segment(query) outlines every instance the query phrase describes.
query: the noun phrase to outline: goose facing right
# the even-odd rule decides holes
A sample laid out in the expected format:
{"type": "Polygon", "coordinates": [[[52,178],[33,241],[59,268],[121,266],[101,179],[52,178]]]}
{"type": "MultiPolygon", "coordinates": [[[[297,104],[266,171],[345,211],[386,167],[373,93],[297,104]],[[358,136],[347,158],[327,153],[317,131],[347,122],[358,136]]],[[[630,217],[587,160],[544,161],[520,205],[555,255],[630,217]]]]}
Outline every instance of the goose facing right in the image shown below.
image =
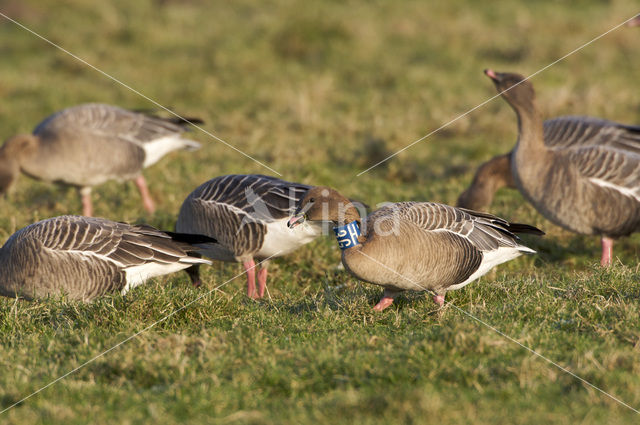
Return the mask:
{"type": "MultiPolygon", "coordinates": [[[[269,176],[252,174],[253,175],[231,175],[219,176],[204,183],[198,187],[186,198],[181,207],[176,225],[176,231],[206,235],[216,239],[218,243],[201,245],[200,253],[205,256],[217,260],[242,263],[247,274],[247,295],[252,298],[264,297],[269,259],[286,255],[315,239],[322,234],[322,224],[308,223],[292,232],[287,227],[287,220],[293,213],[297,204],[311,187],[305,184],[290,182],[269,176]],[[257,273],[257,289],[256,286],[256,260],[263,260],[257,273]]],[[[200,285],[199,266],[195,265],[187,271],[195,286],[200,285]]]]}
{"type": "MultiPolygon", "coordinates": [[[[0,149],[0,194],[6,192],[21,172],[36,179],[70,185],[78,188],[82,198],[84,216],[94,215],[91,200],[91,188],[110,180],[134,180],[142,197],[144,209],[153,213],[155,206],[141,171],[154,163],[173,150],[195,150],[201,147],[199,143],[182,137],[188,123],[180,119],[158,117],[105,104],[91,103],[66,108],[48,117],[36,126],[32,134],[21,134],[8,139],[0,149]]],[[[190,122],[199,123],[203,121],[191,118],[190,122]]]]}
{"type": "Polygon", "coordinates": [[[342,261],[346,269],[358,279],[385,287],[383,297],[373,310],[381,311],[391,305],[395,297],[404,290],[435,292],[434,301],[442,306],[447,291],[461,288],[485,274],[496,266],[526,253],[536,252],[520,243],[515,233],[545,234],[531,225],[511,223],[492,215],[430,202],[401,202],[385,206],[362,219],[349,200],[333,189],[325,187],[315,187],[308,192],[298,206],[296,213],[289,221],[289,227],[293,228],[307,221],[328,221],[337,226],[334,230],[342,253],[342,261]]]}
{"type": "MultiPolygon", "coordinates": [[[[602,245],[601,265],[606,266],[612,262],[613,240],[640,231],[640,144],[635,140],[618,140],[613,144],[546,146],[544,138],[542,120],[535,101],[535,94],[532,84],[521,75],[510,73],[498,73],[489,69],[484,72],[492,81],[498,91],[514,110],[518,120],[518,139],[511,156],[511,170],[516,185],[525,198],[546,218],[565,229],[581,234],[601,236],[602,245]]],[[[640,128],[635,128],[634,133],[640,132],[640,128]]]]}
{"type": "Polygon", "coordinates": [[[199,235],[185,235],[160,231],[148,225],[131,225],[98,218],[78,216],[59,216],[34,223],[14,233],[0,249],[0,295],[30,299],[38,299],[50,296],[64,295],[73,300],[89,301],[99,296],[112,292],[124,293],[150,278],[182,270],[195,264],[211,264],[208,260],[199,258],[192,243],[215,242],[212,238],[199,235]]]}

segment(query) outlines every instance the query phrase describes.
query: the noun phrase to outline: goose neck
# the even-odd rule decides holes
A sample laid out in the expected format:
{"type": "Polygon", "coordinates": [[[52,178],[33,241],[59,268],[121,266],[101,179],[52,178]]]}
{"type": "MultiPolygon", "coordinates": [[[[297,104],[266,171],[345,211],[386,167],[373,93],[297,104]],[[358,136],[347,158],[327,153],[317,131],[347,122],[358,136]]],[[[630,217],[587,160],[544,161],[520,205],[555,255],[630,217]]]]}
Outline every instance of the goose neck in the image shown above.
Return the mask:
{"type": "Polygon", "coordinates": [[[543,122],[539,112],[533,105],[529,108],[514,108],[516,112],[518,120],[518,139],[517,146],[519,150],[536,151],[546,151],[546,147],[544,143],[543,126],[543,122]]]}
{"type": "Polygon", "coordinates": [[[337,226],[333,228],[336,238],[338,245],[342,251],[348,250],[357,246],[360,245],[360,240],[361,234],[359,224],[357,220],[354,220],[342,226],[337,226]]]}

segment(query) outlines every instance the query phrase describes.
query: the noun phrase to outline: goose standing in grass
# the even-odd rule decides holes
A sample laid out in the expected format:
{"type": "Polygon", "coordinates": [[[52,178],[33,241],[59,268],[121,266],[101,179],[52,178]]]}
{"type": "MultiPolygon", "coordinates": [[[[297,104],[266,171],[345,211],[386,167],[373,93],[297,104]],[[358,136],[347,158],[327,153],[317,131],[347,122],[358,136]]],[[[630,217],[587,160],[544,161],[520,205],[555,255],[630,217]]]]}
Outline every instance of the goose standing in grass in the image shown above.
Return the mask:
{"type": "Polygon", "coordinates": [[[520,243],[515,233],[544,234],[538,228],[524,224],[511,223],[492,215],[430,202],[404,202],[387,205],[363,219],[349,201],[335,190],[324,187],[315,187],[306,194],[288,224],[293,229],[307,222],[332,222],[342,253],[342,261],[346,269],[359,279],[385,287],[383,297],[373,310],[380,311],[391,305],[395,297],[404,290],[430,291],[435,293],[434,301],[442,307],[447,291],[461,288],[480,277],[496,266],[526,253],[536,252],[520,243]]]}
{"type": "MultiPolygon", "coordinates": [[[[241,262],[247,273],[247,295],[252,298],[263,297],[266,285],[268,260],[272,258],[282,256],[290,253],[320,236],[322,231],[322,225],[310,223],[291,232],[287,227],[287,220],[293,213],[297,204],[311,187],[300,183],[294,183],[263,175],[224,175],[206,182],[194,190],[185,200],[181,207],[176,226],[177,232],[202,234],[215,238],[219,243],[202,245],[201,254],[210,258],[223,261],[241,262]],[[256,290],[255,260],[264,260],[257,274],[258,286],[256,290]]],[[[188,272],[195,286],[200,284],[199,269],[198,265],[194,265],[188,272]]]]}
{"type": "MultiPolygon", "coordinates": [[[[606,266],[612,262],[613,239],[628,235],[640,230],[640,145],[635,138],[619,139],[614,143],[587,145],[579,143],[557,146],[547,146],[544,141],[543,124],[535,102],[535,93],[531,83],[518,74],[502,73],[486,70],[485,74],[492,80],[498,91],[514,110],[518,119],[518,140],[511,156],[511,170],[516,185],[526,199],[549,220],[566,229],[580,234],[601,236],[602,245],[601,265],[606,266]]],[[[634,134],[640,132],[639,127],[626,127],[634,134]]]]}
{"type": "MultiPolygon", "coordinates": [[[[78,187],[82,198],[84,216],[93,215],[90,193],[92,187],[110,180],[134,180],[142,197],[144,208],[150,212],[156,210],[145,180],[141,173],[143,169],[155,163],[169,152],[180,149],[195,150],[200,147],[200,143],[180,137],[187,129],[183,120],[170,118],[160,118],[104,104],[82,104],[62,110],[48,117],[35,128],[32,134],[21,134],[8,139],[0,149],[0,193],[6,192],[17,177],[20,171],[34,178],[46,181],[58,182],[78,187]]],[[[195,123],[202,123],[197,119],[189,119],[195,123]]]]}
{"type": "MultiPolygon", "coordinates": [[[[561,149],[594,146],[608,146],[614,149],[622,148],[624,150],[626,146],[635,146],[640,147],[640,126],[627,125],[594,117],[582,116],[563,116],[543,122],[543,139],[546,146],[553,149],[561,149]]],[[[471,184],[458,198],[457,206],[477,210],[486,210],[490,205],[497,190],[503,187],[517,189],[511,168],[512,152],[503,155],[499,155],[484,163],[478,168],[471,184]]]]}
{"type": "Polygon", "coordinates": [[[118,291],[123,294],[150,278],[182,270],[195,264],[211,263],[194,254],[195,248],[191,243],[214,242],[211,238],[198,235],[185,235],[160,231],[150,226],[119,223],[100,218],[77,216],[61,216],[34,223],[14,233],[0,249],[0,294],[4,296],[36,299],[65,294],[69,299],[87,301],[108,293],[118,291]]]}

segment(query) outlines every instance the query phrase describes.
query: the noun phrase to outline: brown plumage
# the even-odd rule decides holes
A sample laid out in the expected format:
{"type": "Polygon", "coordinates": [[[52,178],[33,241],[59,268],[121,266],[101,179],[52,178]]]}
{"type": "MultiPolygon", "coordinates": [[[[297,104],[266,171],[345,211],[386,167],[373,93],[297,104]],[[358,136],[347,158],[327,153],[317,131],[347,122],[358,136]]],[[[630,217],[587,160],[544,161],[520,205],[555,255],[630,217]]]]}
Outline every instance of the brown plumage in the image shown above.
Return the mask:
{"type": "Polygon", "coordinates": [[[581,234],[601,236],[603,251],[601,264],[606,265],[611,263],[613,239],[624,236],[640,230],[640,144],[637,139],[640,127],[623,126],[623,131],[635,137],[619,138],[613,142],[589,144],[579,143],[551,146],[545,144],[542,119],[536,106],[534,89],[531,83],[518,74],[498,73],[486,69],[486,74],[491,78],[497,89],[514,110],[518,119],[518,141],[512,152],[511,169],[516,185],[526,199],[548,219],[564,228],[581,234]]]}
{"type": "Polygon", "coordinates": [[[476,210],[487,210],[490,205],[497,190],[503,187],[516,188],[515,183],[512,177],[510,165],[511,156],[511,152],[506,154],[497,156],[482,164],[478,169],[475,174],[471,184],[459,197],[456,206],[476,210]]]}
{"type": "Polygon", "coordinates": [[[36,179],[67,184],[78,188],[82,196],[84,215],[90,216],[93,212],[90,196],[91,188],[110,180],[134,180],[142,196],[144,207],[151,213],[155,208],[142,173],[142,169],[155,163],[167,153],[177,149],[194,150],[200,147],[199,143],[180,137],[186,130],[184,122],[176,123],[174,119],[165,119],[130,111],[113,106],[101,104],[84,104],[62,110],[43,120],[34,130],[32,134],[21,134],[8,139],[0,149],[0,193],[6,192],[17,177],[20,171],[36,179]]]}
{"type": "MultiPolygon", "coordinates": [[[[263,297],[266,286],[267,269],[270,258],[279,257],[290,253],[321,235],[321,226],[310,223],[293,231],[287,229],[287,220],[293,213],[297,204],[312,186],[285,181],[274,177],[255,175],[228,175],[217,177],[202,184],[191,193],[182,204],[176,225],[176,230],[185,233],[195,233],[210,236],[216,239],[219,243],[202,245],[199,253],[212,259],[242,263],[247,273],[247,295],[253,298],[263,297]],[[257,289],[256,286],[256,260],[263,260],[257,273],[257,289]]],[[[199,268],[196,264],[187,271],[194,285],[200,285],[199,268]]]]}
{"type": "MultiPolygon", "coordinates": [[[[640,144],[640,126],[627,125],[594,117],[582,116],[564,116],[544,121],[543,132],[544,144],[550,148],[559,149],[593,146],[608,146],[614,149],[636,149],[640,144]]],[[[478,169],[470,186],[458,197],[457,206],[477,210],[487,210],[492,202],[495,192],[503,187],[517,189],[511,168],[511,158],[512,152],[495,157],[481,165],[478,169]]]]}
{"type": "Polygon", "coordinates": [[[181,270],[195,264],[211,262],[197,257],[193,243],[214,242],[212,238],[196,235],[185,235],[160,231],[148,225],[130,225],[99,218],[76,216],[61,216],[34,223],[14,233],[0,249],[0,295],[32,299],[63,295],[70,299],[86,301],[111,292],[125,292],[153,277],[181,270]]]}
{"type": "Polygon", "coordinates": [[[308,192],[299,205],[296,215],[288,221],[291,228],[305,221],[329,221],[339,226],[354,222],[361,228],[362,234],[353,245],[346,243],[342,253],[342,260],[346,269],[361,280],[383,286],[385,290],[382,299],[374,309],[382,310],[391,304],[397,293],[406,290],[427,290],[436,294],[435,301],[442,306],[446,291],[460,288],[483,275],[497,265],[523,254],[535,252],[519,243],[514,233],[526,233],[543,234],[539,229],[528,225],[511,223],[492,215],[430,202],[404,202],[388,205],[372,213],[364,219],[347,199],[334,190],[326,187],[316,187],[308,192]]]}

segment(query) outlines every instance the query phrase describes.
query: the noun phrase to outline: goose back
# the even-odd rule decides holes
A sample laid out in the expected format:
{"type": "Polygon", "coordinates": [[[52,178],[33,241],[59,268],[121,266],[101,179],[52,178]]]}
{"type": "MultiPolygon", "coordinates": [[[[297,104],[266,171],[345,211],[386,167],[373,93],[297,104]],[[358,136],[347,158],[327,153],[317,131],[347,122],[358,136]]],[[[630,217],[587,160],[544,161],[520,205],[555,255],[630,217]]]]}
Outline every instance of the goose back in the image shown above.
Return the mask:
{"type": "Polygon", "coordinates": [[[624,151],[640,152],[640,126],[627,125],[594,117],[584,116],[563,116],[557,118],[544,121],[544,127],[543,132],[545,145],[554,149],[578,148],[588,146],[607,146],[624,151]]]}
{"type": "Polygon", "coordinates": [[[13,234],[0,250],[0,293],[5,296],[31,299],[63,294],[71,299],[88,300],[110,292],[123,292],[144,282],[148,278],[180,270],[192,265],[210,262],[197,258],[192,253],[197,249],[187,242],[181,241],[179,235],[172,236],[146,225],[130,225],[97,218],[74,216],[62,216],[41,221],[26,227],[13,234]]]}

